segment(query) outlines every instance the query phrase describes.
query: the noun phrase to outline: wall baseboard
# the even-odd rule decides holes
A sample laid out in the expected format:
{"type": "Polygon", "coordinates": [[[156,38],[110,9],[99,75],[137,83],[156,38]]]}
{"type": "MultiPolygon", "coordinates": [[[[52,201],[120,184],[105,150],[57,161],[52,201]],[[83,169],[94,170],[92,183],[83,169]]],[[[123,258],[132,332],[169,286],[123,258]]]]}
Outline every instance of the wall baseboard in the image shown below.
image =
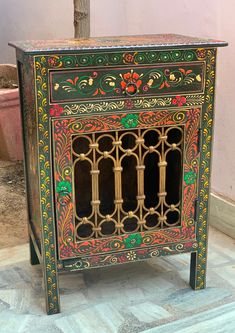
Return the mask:
{"type": "Polygon", "coordinates": [[[209,224],[211,225],[222,232],[235,239],[235,203],[232,202],[222,197],[217,195],[218,194],[211,193],[210,202],[210,209],[209,224]]]}

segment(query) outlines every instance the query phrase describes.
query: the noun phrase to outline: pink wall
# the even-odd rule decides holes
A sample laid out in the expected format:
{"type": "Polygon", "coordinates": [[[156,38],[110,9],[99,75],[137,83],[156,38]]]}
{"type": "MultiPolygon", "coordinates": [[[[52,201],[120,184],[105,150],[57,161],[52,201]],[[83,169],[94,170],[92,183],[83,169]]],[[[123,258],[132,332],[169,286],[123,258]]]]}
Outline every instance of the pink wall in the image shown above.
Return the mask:
{"type": "Polygon", "coordinates": [[[100,1],[91,0],[91,32],[92,36],[155,33],[173,32],[195,36],[219,38],[228,41],[230,45],[229,48],[219,49],[217,67],[218,76],[217,85],[216,112],[215,123],[212,174],[212,191],[219,193],[235,201],[235,140],[234,81],[232,74],[235,70],[235,22],[234,18],[235,8],[235,0],[229,0],[225,1],[217,0],[198,0],[194,2],[186,0],[162,1],[150,0],[146,1],[140,0],[98,0],[100,1]]]}
{"type": "MultiPolygon", "coordinates": [[[[91,32],[92,36],[111,35],[136,34],[147,33],[161,33],[170,32],[195,35],[208,36],[217,34],[218,30],[218,12],[220,0],[198,0],[194,2],[186,0],[163,1],[151,0],[144,1],[140,0],[91,0],[91,32]]],[[[232,2],[233,0],[227,1],[232,2]]]]}
{"type": "Polygon", "coordinates": [[[221,0],[219,5],[217,19],[218,31],[217,37],[222,38],[229,42],[229,48],[219,49],[218,68],[217,72],[218,76],[217,87],[216,111],[215,124],[215,134],[213,162],[212,185],[213,191],[217,192],[235,201],[235,104],[234,100],[235,96],[235,82],[233,76],[235,72],[235,22],[234,18],[235,8],[235,1],[233,0],[222,2],[221,0]]]}
{"type": "Polygon", "coordinates": [[[0,45],[1,49],[0,54],[0,63],[15,63],[15,50],[7,45],[9,41],[32,39],[45,39],[68,38],[73,37],[73,0],[42,0],[38,1],[24,0],[0,0],[0,45]]]}
{"type": "MultiPolygon", "coordinates": [[[[91,36],[173,32],[197,36],[213,37],[227,40],[230,44],[229,48],[219,50],[216,110],[215,137],[212,182],[212,190],[235,200],[235,153],[234,138],[235,128],[234,97],[234,81],[232,76],[235,69],[235,22],[234,18],[235,8],[235,0],[224,1],[220,0],[199,0],[195,1],[183,0],[166,1],[148,0],[91,0],[91,36]]],[[[55,0],[34,2],[33,6],[31,0],[0,0],[0,31],[4,31],[4,34],[0,34],[0,43],[1,49],[0,62],[14,61],[14,50],[7,47],[7,41],[21,39],[65,38],[73,36],[72,18],[73,14],[73,0],[55,0]],[[14,23],[9,25],[9,21],[14,23]]]]}

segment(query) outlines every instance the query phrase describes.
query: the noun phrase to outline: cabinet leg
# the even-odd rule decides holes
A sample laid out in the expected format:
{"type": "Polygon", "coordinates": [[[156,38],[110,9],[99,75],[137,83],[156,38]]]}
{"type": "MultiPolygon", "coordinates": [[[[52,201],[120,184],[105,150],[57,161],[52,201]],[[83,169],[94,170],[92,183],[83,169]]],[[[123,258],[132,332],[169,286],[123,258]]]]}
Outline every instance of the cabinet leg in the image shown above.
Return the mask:
{"type": "Polygon", "coordinates": [[[35,249],[33,242],[30,236],[29,235],[29,239],[30,255],[30,261],[31,265],[36,265],[40,264],[40,262],[36,252],[35,249]]]}
{"type": "Polygon", "coordinates": [[[43,272],[43,277],[44,287],[46,306],[46,310],[48,315],[59,313],[60,313],[60,304],[59,287],[57,269],[57,262],[53,246],[51,246],[51,251],[49,252],[45,251],[45,247],[43,250],[43,262],[42,266],[43,272]]]}
{"type": "Polygon", "coordinates": [[[192,289],[197,290],[204,289],[206,286],[206,264],[207,258],[206,251],[203,257],[203,259],[200,254],[200,257],[198,252],[194,252],[192,253],[191,254],[190,274],[190,285],[192,289]]]}
{"type": "Polygon", "coordinates": [[[44,281],[45,291],[44,289],[45,294],[46,310],[48,315],[50,315],[60,313],[60,300],[58,283],[58,279],[54,277],[53,276],[53,281],[52,283],[52,278],[49,276],[55,274],[51,271],[50,273],[47,268],[46,273],[44,270],[44,281]],[[46,279],[46,275],[47,277],[47,282],[46,279]]]}

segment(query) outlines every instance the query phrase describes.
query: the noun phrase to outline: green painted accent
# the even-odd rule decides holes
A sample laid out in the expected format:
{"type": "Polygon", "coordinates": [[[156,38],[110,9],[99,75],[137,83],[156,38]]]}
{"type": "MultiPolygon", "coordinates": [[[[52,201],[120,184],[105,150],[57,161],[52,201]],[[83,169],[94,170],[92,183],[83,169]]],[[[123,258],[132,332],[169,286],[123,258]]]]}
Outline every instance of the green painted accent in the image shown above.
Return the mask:
{"type": "Polygon", "coordinates": [[[196,180],[197,176],[195,172],[194,171],[190,171],[184,174],[184,180],[187,185],[189,185],[193,184],[196,180]]]}
{"type": "MultiPolygon", "coordinates": [[[[161,52],[163,51],[141,51],[135,52],[132,56],[134,61],[130,62],[126,62],[126,55],[131,53],[129,51],[125,53],[121,52],[109,52],[105,54],[100,52],[92,53],[82,53],[78,55],[52,55],[48,57],[48,66],[51,68],[65,67],[72,68],[77,67],[98,66],[123,65],[129,66],[132,64],[149,64],[166,62],[166,60],[170,62],[178,62],[187,61],[185,62],[195,61],[199,60],[199,57],[197,50],[172,50],[161,52]]],[[[200,56],[200,61],[202,59],[200,56]]]]}
{"type": "Polygon", "coordinates": [[[123,240],[125,244],[126,248],[131,248],[141,245],[141,244],[143,240],[141,235],[139,234],[132,234],[123,240]]]}
{"type": "Polygon", "coordinates": [[[70,182],[66,181],[62,181],[58,183],[56,190],[58,193],[63,192],[67,192],[71,193],[72,191],[72,187],[70,182]]]}
{"type": "Polygon", "coordinates": [[[136,114],[128,114],[128,115],[121,119],[121,123],[124,127],[128,129],[129,128],[133,128],[137,126],[138,124],[138,115],[136,114]]]}

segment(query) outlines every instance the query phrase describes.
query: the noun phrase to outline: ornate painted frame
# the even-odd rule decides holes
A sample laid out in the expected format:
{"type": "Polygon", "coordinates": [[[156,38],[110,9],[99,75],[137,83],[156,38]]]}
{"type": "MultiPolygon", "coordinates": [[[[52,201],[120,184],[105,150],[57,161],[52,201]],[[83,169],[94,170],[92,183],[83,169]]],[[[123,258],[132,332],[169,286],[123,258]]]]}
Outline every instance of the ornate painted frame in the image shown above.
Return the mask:
{"type": "MultiPolygon", "coordinates": [[[[201,137],[200,141],[201,153],[199,172],[199,192],[196,219],[196,230],[197,248],[193,248],[191,243],[186,243],[184,251],[193,252],[191,258],[191,272],[190,283],[193,289],[200,289],[205,287],[207,244],[207,227],[211,150],[214,98],[214,89],[215,69],[216,49],[211,49],[191,49],[156,51],[147,50],[124,52],[118,51],[104,53],[100,52],[87,54],[87,53],[64,55],[37,55],[33,57],[33,61],[35,80],[35,92],[37,119],[38,151],[39,158],[38,166],[40,181],[40,201],[42,225],[42,254],[45,268],[44,272],[45,286],[47,297],[47,309],[49,314],[59,312],[59,305],[57,269],[77,269],[76,262],[66,262],[65,268],[61,261],[57,259],[55,221],[53,201],[53,190],[52,157],[51,146],[52,142],[51,131],[51,117],[65,116],[94,113],[113,112],[118,112],[128,108],[134,112],[140,110],[159,110],[179,106],[183,111],[185,107],[202,106],[201,125],[201,137]],[[167,95],[163,97],[123,99],[115,101],[103,101],[85,102],[73,104],[69,103],[60,105],[49,105],[48,82],[48,73],[51,68],[74,68],[78,66],[97,66],[101,64],[107,66],[112,65],[135,66],[135,64],[192,61],[206,61],[205,93],[180,96],[167,95]]],[[[160,248],[154,252],[150,249],[142,250],[134,256],[133,261],[155,256],[178,253],[183,250],[175,243],[160,248]]],[[[117,263],[111,257],[110,263],[117,263]]],[[[84,260],[83,268],[88,265],[84,260]]],[[[104,258],[100,257],[101,263],[104,258]]],[[[98,259],[94,256],[94,260],[98,259]]]]}

